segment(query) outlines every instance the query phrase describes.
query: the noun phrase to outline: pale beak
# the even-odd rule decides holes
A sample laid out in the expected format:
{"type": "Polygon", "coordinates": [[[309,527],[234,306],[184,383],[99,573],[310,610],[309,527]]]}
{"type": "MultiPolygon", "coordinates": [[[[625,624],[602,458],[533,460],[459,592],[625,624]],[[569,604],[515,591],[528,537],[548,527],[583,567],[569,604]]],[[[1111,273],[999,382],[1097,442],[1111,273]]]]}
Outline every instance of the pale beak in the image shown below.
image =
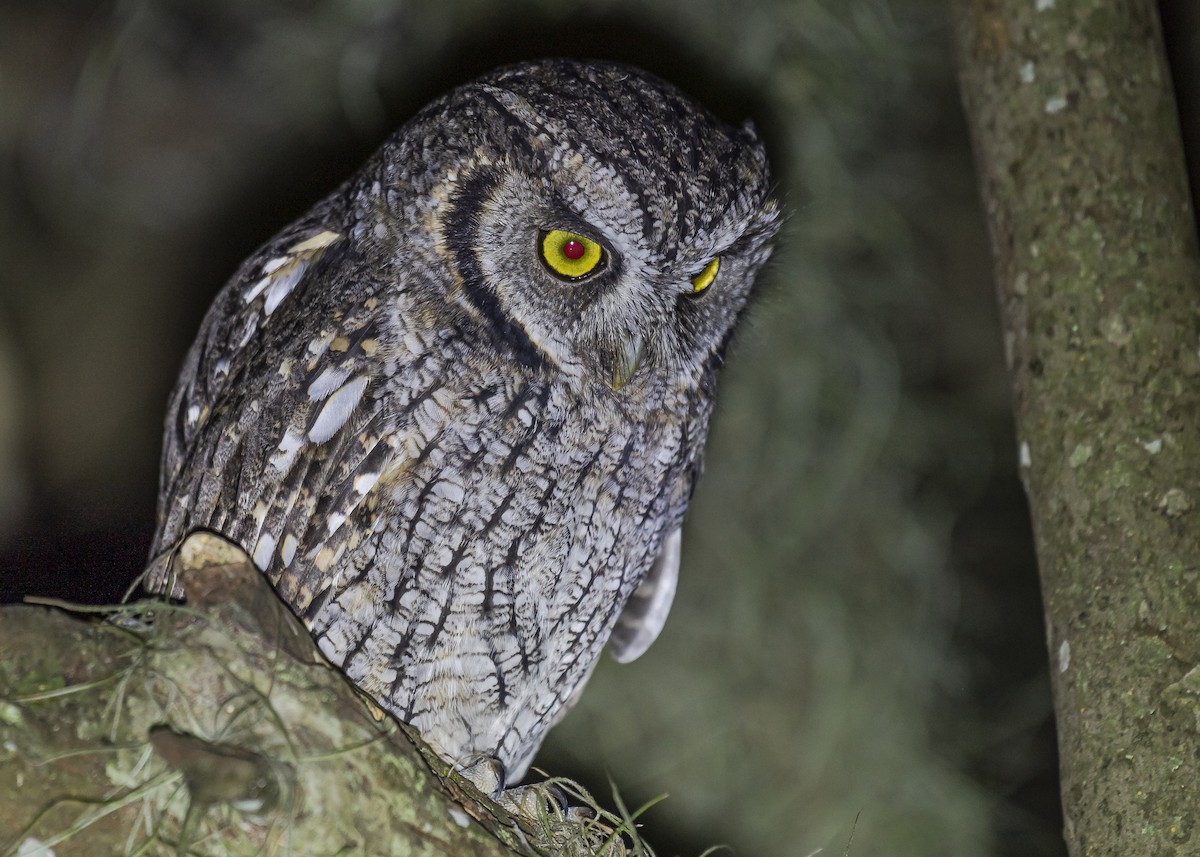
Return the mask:
{"type": "Polygon", "coordinates": [[[613,344],[612,355],[612,375],[610,383],[613,391],[619,391],[626,385],[636,372],[643,356],[644,350],[644,337],[640,334],[629,334],[627,337],[613,344]]]}

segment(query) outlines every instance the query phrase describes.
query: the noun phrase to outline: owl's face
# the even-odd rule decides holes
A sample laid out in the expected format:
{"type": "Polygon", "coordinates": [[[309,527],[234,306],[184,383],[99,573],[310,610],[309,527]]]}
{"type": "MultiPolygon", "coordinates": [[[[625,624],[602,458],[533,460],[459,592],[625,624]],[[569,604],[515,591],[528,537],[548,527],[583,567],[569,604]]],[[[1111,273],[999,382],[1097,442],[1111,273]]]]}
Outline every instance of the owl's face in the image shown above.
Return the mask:
{"type": "Polygon", "coordinates": [[[501,70],[458,90],[423,113],[408,136],[427,156],[434,206],[426,215],[437,254],[454,272],[449,297],[496,334],[520,363],[557,370],[577,382],[629,396],[680,387],[709,390],[727,343],[778,226],[765,155],[750,125],[739,130],[726,126],[670,85],[632,68],[558,60],[501,70]]]}

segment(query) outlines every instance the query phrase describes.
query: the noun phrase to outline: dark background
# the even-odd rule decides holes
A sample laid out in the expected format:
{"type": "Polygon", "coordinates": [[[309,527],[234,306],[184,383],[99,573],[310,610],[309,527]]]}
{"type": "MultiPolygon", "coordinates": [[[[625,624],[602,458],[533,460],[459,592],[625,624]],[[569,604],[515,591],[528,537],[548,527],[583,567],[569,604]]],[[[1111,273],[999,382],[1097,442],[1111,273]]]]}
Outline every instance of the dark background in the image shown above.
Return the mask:
{"type": "MultiPolygon", "coordinates": [[[[672,795],[645,817],[647,838],[661,854],[692,854],[725,842],[739,855],[842,853],[855,820],[853,856],[1062,855],[1043,624],[988,261],[944,7],[934,0],[779,0],[775,2],[533,2],[158,0],[151,2],[0,3],[0,596],[9,601],[34,593],[98,604],[118,600],[143,563],[153,528],[161,416],[172,381],[209,300],[245,255],[353,171],[389,132],[432,97],[502,62],[548,55],[595,56],[634,62],[676,82],[732,122],[753,117],[766,139],[790,216],[757,307],[735,345],[686,538],[678,602],[660,641],[635,665],[602,664],[580,706],[554,733],[538,763],[552,773],[574,775],[607,800],[609,775],[631,806],[668,791],[672,795]]],[[[1181,105],[1194,103],[1196,4],[1175,0],[1162,6],[1181,105]]],[[[1191,139],[1194,111],[1181,110],[1191,139]]]]}

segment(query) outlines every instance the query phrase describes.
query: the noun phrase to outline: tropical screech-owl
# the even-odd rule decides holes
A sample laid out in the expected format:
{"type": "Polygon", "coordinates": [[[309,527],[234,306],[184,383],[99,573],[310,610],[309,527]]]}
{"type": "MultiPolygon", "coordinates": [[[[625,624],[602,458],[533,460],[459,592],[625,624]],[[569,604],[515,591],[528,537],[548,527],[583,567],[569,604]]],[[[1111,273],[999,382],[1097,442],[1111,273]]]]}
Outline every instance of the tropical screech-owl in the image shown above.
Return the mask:
{"type": "MultiPolygon", "coordinates": [[[[546,732],[576,699],[606,642],[620,662],[638,657],[659,633],[673,597],[679,561],[680,527],[698,473],[718,368],[778,225],[766,158],[751,126],[729,128],[673,87],[637,69],[607,63],[549,60],[502,68],[431,103],[387,141],[359,172],[246,261],[211,306],[173,392],[166,421],[155,554],[169,550],[194,528],[212,529],[241,544],[309,629],[328,659],[453,763],[495,758],[511,783],[523,775],[546,732]]],[[[162,571],[149,586],[181,593],[162,571]]]]}

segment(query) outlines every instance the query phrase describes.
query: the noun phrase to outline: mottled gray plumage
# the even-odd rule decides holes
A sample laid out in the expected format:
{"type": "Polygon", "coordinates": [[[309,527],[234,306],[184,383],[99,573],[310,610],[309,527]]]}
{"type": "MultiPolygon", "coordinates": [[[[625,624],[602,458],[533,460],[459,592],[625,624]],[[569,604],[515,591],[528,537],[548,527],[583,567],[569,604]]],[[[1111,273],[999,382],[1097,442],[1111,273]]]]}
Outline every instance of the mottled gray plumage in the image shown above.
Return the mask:
{"type": "MultiPolygon", "coordinates": [[[[323,653],[385,707],[412,724],[451,762],[497,758],[510,781],[522,775],[545,734],[577,697],[606,641],[623,661],[638,656],[658,633],[674,592],[680,527],[700,464],[717,369],[778,224],[764,154],[751,128],[730,129],[669,85],[631,67],[557,60],[503,68],[432,103],[397,133],[356,175],[249,259],[216,299],[185,364],[167,416],[156,552],[167,551],[195,527],[215,530],[242,544],[315,636],[323,653]],[[591,275],[572,280],[550,271],[540,242],[548,230],[562,230],[598,242],[604,257],[591,275]],[[715,256],[721,265],[711,285],[694,295],[693,280],[715,256]]],[[[161,570],[150,586],[179,591],[161,570]]]]}

